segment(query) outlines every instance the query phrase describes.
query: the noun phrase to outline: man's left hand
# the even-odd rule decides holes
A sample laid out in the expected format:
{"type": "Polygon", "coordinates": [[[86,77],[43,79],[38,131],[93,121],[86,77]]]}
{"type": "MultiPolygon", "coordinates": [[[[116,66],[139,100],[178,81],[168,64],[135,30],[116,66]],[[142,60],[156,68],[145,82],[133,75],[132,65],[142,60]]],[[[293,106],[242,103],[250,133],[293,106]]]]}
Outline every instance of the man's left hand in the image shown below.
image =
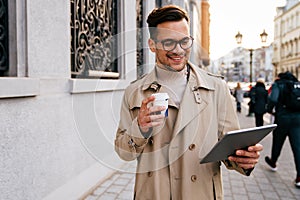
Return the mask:
{"type": "Polygon", "coordinates": [[[236,154],[233,156],[229,156],[228,158],[229,160],[237,163],[239,167],[243,168],[244,169],[250,169],[254,168],[259,159],[260,155],[260,151],[264,150],[263,149],[263,147],[261,144],[257,144],[254,146],[250,146],[245,150],[236,150],[236,154]]]}

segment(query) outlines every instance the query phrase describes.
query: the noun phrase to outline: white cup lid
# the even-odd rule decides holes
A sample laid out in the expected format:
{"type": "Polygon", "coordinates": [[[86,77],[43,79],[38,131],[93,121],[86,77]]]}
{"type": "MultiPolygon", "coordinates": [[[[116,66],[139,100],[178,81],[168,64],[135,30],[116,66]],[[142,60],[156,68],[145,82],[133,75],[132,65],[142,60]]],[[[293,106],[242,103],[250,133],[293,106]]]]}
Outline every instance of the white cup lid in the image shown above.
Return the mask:
{"type": "Polygon", "coordinates": [[[154,96],[155,96],[155,100],[165,100],[169,99],[169,97],[167,93],[155,93],[151,95],[154,96]]]}

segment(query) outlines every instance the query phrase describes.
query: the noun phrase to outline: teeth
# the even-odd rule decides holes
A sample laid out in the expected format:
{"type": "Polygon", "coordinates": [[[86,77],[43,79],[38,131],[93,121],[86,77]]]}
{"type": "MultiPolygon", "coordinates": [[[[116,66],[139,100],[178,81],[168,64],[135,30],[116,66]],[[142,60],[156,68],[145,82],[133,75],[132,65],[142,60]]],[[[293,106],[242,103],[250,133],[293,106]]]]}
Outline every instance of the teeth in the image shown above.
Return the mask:
{"type": "Polygon", "coordinates": [[[173,58],[171,59],[177,60],[181,60],[181,58],[173,58]]]}

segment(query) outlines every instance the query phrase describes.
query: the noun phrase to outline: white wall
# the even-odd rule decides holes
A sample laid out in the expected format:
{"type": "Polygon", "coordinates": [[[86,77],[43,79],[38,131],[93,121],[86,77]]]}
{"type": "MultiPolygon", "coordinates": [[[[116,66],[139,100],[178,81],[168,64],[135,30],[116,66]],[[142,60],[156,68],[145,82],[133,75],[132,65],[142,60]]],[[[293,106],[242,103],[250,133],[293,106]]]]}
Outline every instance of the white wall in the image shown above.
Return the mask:
{"type": "Polygon", "coordinates": [[[28,37],[27,41],[28,63],[28,73],[29,77],[53,77],[70,78],[70,58],[69,54],[70,48],[70,5],[69,1],[51,0],[43,0],[42,2],[38,0],[27,0],[27,33],[28,37]]]}
{"type": "Polygon", "coordinates": [[[113,140],[119,118],[120,105],[124,89],[136,76],[136,56],[135,51],[136,47],[135,30],[135,17],[131,17],[135,10],[135,0],[129,0],[124,2],[125,23],[123,27],[123,62],[121,68],[125,79],[115,80],[72,80],[70,74],[70,8],[69,1],[53,0],[27,0],[26,9],[27,13],[26,26],[22,35],[25,39],[25,64],[20,65],[22,73],[20,77],[0,78],[0,186],[0,199],[10,200],[71,199],[77,199],[104,178],[115,170],[122,163],[116,156],[113,149],[113,140]]]}

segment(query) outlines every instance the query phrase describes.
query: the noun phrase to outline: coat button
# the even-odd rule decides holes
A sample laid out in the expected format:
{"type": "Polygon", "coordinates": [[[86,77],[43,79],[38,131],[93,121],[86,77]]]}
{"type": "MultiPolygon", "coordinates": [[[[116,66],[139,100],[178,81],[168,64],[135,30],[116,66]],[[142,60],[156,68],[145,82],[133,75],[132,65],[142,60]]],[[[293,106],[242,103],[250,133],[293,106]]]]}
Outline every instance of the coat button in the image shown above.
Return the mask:
{"type": "Polygon", "coordinates": [[[153,173],[154,172],[149,171],[148,173],[148,177],[152,177],[153,173]]]}
{"type": "Polygon", "coordinates": [[[197,180],[197,176],[196,175],[192,175],[191,177],[191,181],[194,182],[197,180]]]}
{"type": "Polygon", "coordinates": [[[192,150],[190,151],[194,150],[196,145],[195,144],[191,144],[189,147],[189,150],[192,150]]]}
{"type": "Polygon", "coordinates": [[[150,137],[148,143],[150,144],[148,145],[153,145],[153,139],[154,138],[150,137]]]}

